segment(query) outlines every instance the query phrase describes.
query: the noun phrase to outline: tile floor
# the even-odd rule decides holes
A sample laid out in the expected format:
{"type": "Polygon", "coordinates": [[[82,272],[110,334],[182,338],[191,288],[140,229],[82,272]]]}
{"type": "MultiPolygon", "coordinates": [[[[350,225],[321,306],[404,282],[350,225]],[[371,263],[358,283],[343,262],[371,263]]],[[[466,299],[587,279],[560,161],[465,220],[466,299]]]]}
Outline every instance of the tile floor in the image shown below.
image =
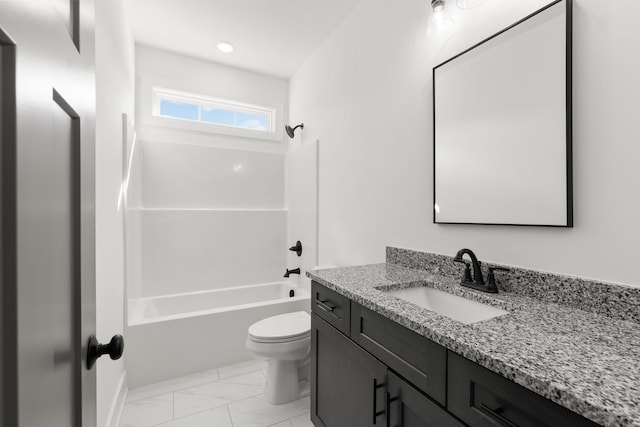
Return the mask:
{"type": "Polygon", "coordinates": [[[252,427],[314,427],[310,421],[309,396],[283,405],[271,405],[265,402],[262,393],[265,377],[265,363],[260,361],[252,361],[196,374],[135,389],[129,390],[126,403],[121,418],[120,427],[252,427]]]}

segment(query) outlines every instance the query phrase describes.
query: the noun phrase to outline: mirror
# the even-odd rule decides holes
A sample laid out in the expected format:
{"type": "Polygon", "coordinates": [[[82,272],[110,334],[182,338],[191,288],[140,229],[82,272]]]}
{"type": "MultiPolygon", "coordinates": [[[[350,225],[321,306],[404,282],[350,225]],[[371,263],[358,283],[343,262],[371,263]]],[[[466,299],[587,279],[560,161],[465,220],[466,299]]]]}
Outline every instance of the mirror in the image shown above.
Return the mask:
{"type": "Polygon", "coordinates": [[[572,227],[571,113],[571,0],[558,0],[441,64],[433,68],[434,112],[434,223],[572,227]]]}

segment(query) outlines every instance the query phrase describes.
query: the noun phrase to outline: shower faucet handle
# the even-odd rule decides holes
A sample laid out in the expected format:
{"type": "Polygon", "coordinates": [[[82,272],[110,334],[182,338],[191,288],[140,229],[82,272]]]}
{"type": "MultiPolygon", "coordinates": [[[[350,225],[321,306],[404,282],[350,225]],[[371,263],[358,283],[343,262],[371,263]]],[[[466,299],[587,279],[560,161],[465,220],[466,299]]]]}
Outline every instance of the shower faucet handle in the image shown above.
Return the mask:
{"type": "Polygon", "coordinates": [[[300,241],[297,241],[295,245],[289,248],[289,251],[296,252],[296,253],[299,258],[302,254],[302,249],[303,251],[302,244],[300,241]]]}

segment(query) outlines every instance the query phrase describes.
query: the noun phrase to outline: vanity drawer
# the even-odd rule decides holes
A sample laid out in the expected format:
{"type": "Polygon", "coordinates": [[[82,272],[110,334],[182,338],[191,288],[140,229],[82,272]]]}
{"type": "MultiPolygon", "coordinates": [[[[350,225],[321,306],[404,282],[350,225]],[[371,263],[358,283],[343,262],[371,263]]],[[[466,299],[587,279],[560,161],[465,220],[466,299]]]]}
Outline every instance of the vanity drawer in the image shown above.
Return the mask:
{"type": "Polygon", "coordinates": [[[447,349],[356,303],[352,303],[351,311],[351,339],[373,355],[416,387],[441,405],[446,406],[446,385],[447,349]]]}
{"type": "Polygon", "coordinates": [[[347,298],[325,287],[314,281],[311,286],[312,290],[311,305],[312,311],[331,325],[343,333],[348,336],[350,328],[350,307],[351,301],[347,298]]]}
{"type": "Polygon", "coordinates": [[[448,401],[448,410],[469,425],[481,427],[493,427],[497,426],[512,427],[516,426],[523,427],[557,426],[570,427],[596,427],[596,424],[569,410],[556,404],[529,390],[454,353],[449,352],[448,401]]]}

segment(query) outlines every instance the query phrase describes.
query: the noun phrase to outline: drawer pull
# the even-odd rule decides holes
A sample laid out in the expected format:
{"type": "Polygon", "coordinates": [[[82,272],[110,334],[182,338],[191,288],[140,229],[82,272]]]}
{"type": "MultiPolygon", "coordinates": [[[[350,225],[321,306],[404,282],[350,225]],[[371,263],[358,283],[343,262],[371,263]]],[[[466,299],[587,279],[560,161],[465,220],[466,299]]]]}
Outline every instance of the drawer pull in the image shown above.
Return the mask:
{"type": "Polygon", "coordinates": [[[503,416],[501,415],[502,409],[500,408],[494,410],[485,404],[479,404],[483,412],[495,421],[504,426],[509,427],[519,427],[503,416]]]}
{"type": "Polygon", "coordinates": [[[378,411],[377,410],[377,390],[386,386],[386,384],[385,383],[379,384],[377,384],[377,379],[374,378],[373,381],[373,424],[375,425],[378,417],[381,415],[385,414],[386,410],[378,411]]]}
{"type": "Polygon", "coordinates": [[[320,308],[325,311],[333,314],[334,311],[336,307],[332,304],[327,301],[324,301],[316,300],[316,305],[320,308]]]}

